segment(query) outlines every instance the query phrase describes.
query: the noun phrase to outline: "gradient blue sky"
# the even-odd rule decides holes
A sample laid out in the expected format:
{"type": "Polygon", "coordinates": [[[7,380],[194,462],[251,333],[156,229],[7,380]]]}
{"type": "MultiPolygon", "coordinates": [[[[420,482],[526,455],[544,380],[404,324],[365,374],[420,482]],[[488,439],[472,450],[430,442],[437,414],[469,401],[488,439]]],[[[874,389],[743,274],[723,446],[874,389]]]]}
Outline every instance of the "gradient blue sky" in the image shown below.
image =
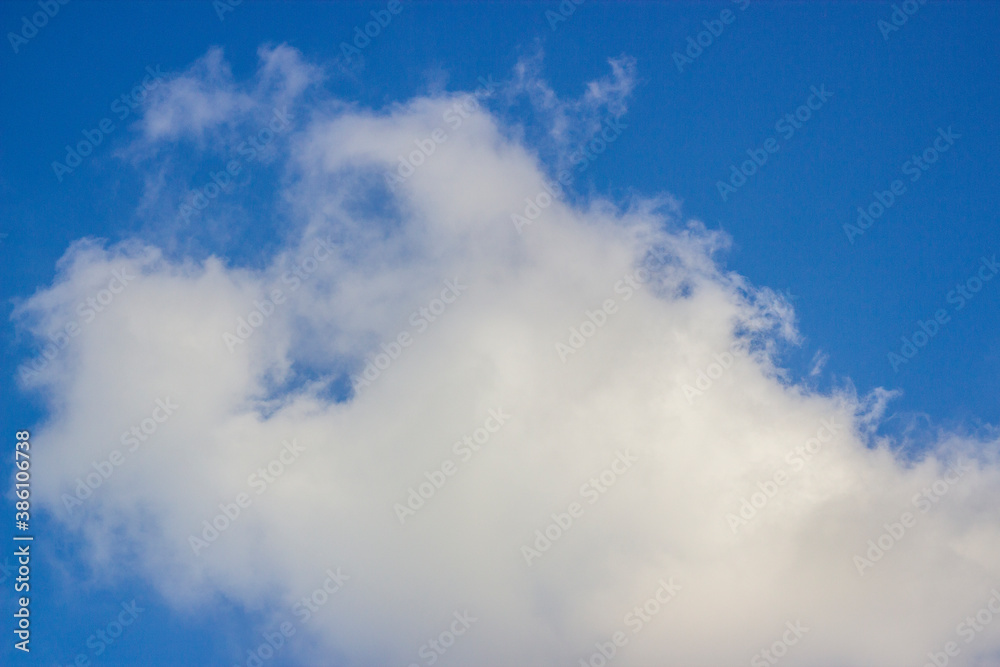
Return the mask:
{"type": "MultiPolygon", "coordinates": [[[[474,90],[479,77],[509,78],[518,58],[542,50],[544,75],[559,95],[578,96],[584,83],[605,74],[609,56],[634,56],[638,79],[620,137],[574,184],[575,193],[601,192],[615,200],[667,192],[680,199],[685,214],[733,236],[725,266],[788,297],[796,312],[803,343],[784,352],[794,378],[807,378],[817,352],[829,357],[819,374],[805,381],[822,389],[852,381],[861,394],[880,386],[903,391],[890,407],[902,425],[925,414],[933,425],[972,429],[1000,422],[1000,281],[989,282],[960,312],[946,304],[946,295],[1000,249],[997,110],[1000,105],[1000,5],[993,3],[927,3],[886,41],[876,24],[893,10],[882,3],[730,4],[585,3],[553,31],[538,4],[409,4],[364,52],[364,66],[336,74],[340,47],[381,3],[242,3],[220,21],[210,2],[94,3],[74,0],[15,54],[6,39],[0,50],[0,217],[5,351],[1,373],[7,380],[0,411],[5,433],[32,426],[43,417],[41,402],[15,388],[16,367],[38,350],[10,321],[13,304],[53,281],[56,262],[72,241],[89,235],[114,241],[137,234],[156,239],[155,223],[138,215],[143,178],[116,154],[135,136],[127,118],[74,173],[57,182],[51,164],[107,115],[111,101],[131,88],[151,65],[166,73],[184,70],[213,46],[222,46],[238,81],[253,75],[259,45],[286,43],[335,73],[324,85],[332,96],[375,110],[431,90],[474,90]],[[775,122],[805,102],[812,86],[825,86],[834,95],[726,202],[716,188],[734,164],[776,134],[775,122]],[[907,190],[881,218],[852,244],[842,228],[896,178],[904,179],[907,190]],[[895,373],[886,357],[941,307],[953,317],[914,358],[895,373]],[[681,73],[671,55],[728,7],[737,18],[681,73]],[[914,183],[900,173],[903,163],[932,144],[939,128],[950,128],[962,138],[914,183]]],[[[134,598],[148,611],[100,664],[227,664],[254,634],[245,610],[224,600],[185,619],[163,608],[142,580],[114,580],[107,588],[83,588],[48,555],[73,560],[77,546],[39,517],[35,531],[45,539],[35,560],[34,645],[30,660],[14,659],[7,640],[0,651],[5,664],[68,665],[122,601],[134,598]]],[[[191,230],[195,254],[218,253],[234,265],[256,266],[281,239],[281,228],[262,226],[216,232],[191,230]]],[[[14,31],[35,3],[0,3],[0,28],[14,31]]],[[[191,163],[192,185],[219,165],[191,163]]],[[[262,166],[259,187],[239,197],[262,196],[270,186],[262,166]]],[[[10,586],[2,584],[0,599],[6,611],[11,603],[10,586]]],[[[0,539],[10,543],[6,521],[0,539]]]]}

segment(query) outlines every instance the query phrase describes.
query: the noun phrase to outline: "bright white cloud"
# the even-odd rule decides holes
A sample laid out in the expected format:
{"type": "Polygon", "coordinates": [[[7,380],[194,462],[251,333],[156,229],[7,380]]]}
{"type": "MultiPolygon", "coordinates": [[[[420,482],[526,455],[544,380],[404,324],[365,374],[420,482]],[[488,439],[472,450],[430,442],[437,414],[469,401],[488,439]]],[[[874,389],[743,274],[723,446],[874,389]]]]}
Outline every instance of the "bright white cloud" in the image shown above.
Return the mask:
{"type": "MultiPolygon", "coordinates": [[[[452,129],[443,118],[459,98],[442,94],[376,113],[336,105],[309,109],[288,148],[286,198],[299,225],[294,241],[260,272],[233,268],[219,259],[180,263],[139,242],[107,248],[88,241],[70,247],[54,283],[20,306],[16,316],[40,337],[83,317],[76,304],[100,296],[117,270],[135,276],[28,382],[49,401],[52,416],[36,433],[37,497],[89,543],[96,564],[121,556],[179,606],[220,592],[251,607],[267,605],[278,623],[338,565],[351,579],[299,629],[353,664],[424,664],[421,647],[466,609],[478,619],[442,658],[442,664],[579,664],[621,630],[629,642],[617,651],[614,664],[751,664],[759,652],[785,640],[781,665],[920,664],[954,640],[968,664],[1000,649],[995,622],[967,644],[955,627],[986,604],[1000,582],[997,445],[946,435],[922,462],[899,460],[891,442],[869,442],[889,395],[856,396],[849,388],[825,395],[789,380],[773,360],[777,347],[797,339],[791,308],[779,296],[719,267],[728,240],[662,202],[637,202],[623,210],[599,199],[577,208],[557,200],[519,234],[510,218],[545,187],[537,158],[483,108],[452,129]],[[383,175],[438,128],[447,128],[447,139],[391,194],[383,175]],[[251,502],[213,543],[194,554],[188,538],[244,492],[251,502]],[[116,448],[125,460],[70,516],[63,499],[116,448]],[[451,460],[455,472],[403,525],[397,505],[451,460]],[[328,385],[343,373],[360,375],[370,359],[385,367],[346,402],[331,401],[328,385]],[[536,559],[527,552],[557,513],[564,522],[574,502],[581,507],[570,528],[536,559]],[[672,599],[640,625],[633,609],[656,595],[662,580],[680,587],[672,599]],[[276,458],[291,440],[303,449],[267,482],[250,476],[276,458]],[[460,441],[484,426],[498,427],[478,452],[460,441]],[[180,406],[162,422],[153,419],[159,398],[180,406]],[[880,541],[891,546],[869,566],[858,562],[880,541]],[[148,438],[132,453],[124,443],[134,426],[148,438]],[[510,415],[500,427],[490,410],[510,415]],[[945,470],[963,464],[960,479],[945,470]]],[[[200,132],[260,105],[233,83],[220,53],[215,50],[172,84],[145,117],[149,137],[162,141],[200,132]]],[[[286,47],[265,56],[260,79],[277,76],[290,96],[314,79],[313,70],[286,47]]],[[[627,92],[625,85],[592,84],[579,105],[627,92]]],[[[310,642],[293,640],[283,650],[308,660],[310,642]]]]}

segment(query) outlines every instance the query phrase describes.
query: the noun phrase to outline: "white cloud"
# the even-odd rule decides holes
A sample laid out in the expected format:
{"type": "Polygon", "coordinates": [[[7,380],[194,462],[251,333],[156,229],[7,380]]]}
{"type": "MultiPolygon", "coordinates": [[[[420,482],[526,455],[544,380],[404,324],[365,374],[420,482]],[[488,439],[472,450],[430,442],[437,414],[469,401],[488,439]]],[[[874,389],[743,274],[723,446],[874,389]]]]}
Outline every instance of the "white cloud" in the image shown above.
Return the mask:
{"type": "MultiPolygon", "coordinates": [[[[51,512],[66,517],[62,499],[166,395],[181,406],[66,524],[90,544],[94,562],[138,569],[175,605],[208,601],[218,591],[249,606],[267,605],[279,621],[337,565],[352,577],[303,629],[319,638],[320,656],[336,649],[351,664],[420,664],[419,648],[459,610],[468,610],[480,620],[442,659],[457,664],[577,664],[620,629],[629,637],[615,664],[747,664],[797,620],[810,629],[780,663],[913,665],[954,639],[966,658],[1000,650],[1000,637],[992,626],[967,646],[955,626],[985,603],[1000,581],[996,445],[946,435],[920,463],[896,458],[888,441],[867,447],[889,395],[820,394],[785,377],[773,360],[776,346],[797,340],[791,308],[778,296],[718,267],[727,238],[654,202],[638,202],[624,210],[595,199],[582,208],[556,202],[519,235],[509,218],[544,187],[539,161],[485,110],[477,111],[391,196],[382,179],[401,154],[439,125],[454,97],[417,99],[381,113],[320,105],[296,130],[287,157],[287,200],[299,225],[295,238],[263,271],[232,268],[217,258],[179,263],[138,242],[109,248],[87,241],[70,248],[54,284],[18,307],[18,318],[37,335],[45,336],[123,266],[137,276],[32,382],[52,407],[49,420],[37,429],[35,493],[51,512]],[[403,331],[414,339],[372,384],[344,403],[330,400],[327,384],[343,371],[353,373],[403,331]],[[529,567],[520,549],[574,500],[584,508],[571,529],[529,567]],[[458,470],[404,526],[392,508],[449,458],[458,470]],[[253,501],[201,555],[193,555],[188,538],[242,492],[253,501]],[[637,635],[624,623],[627,614],[654,594],[661,578],[681,584],[680,593],[637,635]],[[854,559],[908,510],[917,523],[861,576],[854,559]],[[258,496],[247,479],[294,438],[306,451],[258,496]],[[580,487],[627,449],[639,461],[591,505],[580,487]],[[611,298],[616,310],[564,364],[554,347],[611,298]],[[452,449],[500,406],[510,420],[466,463],[452,449]],[[277,289],[283,297],[252,335],[230,352],[223,337],[277,289]],[[976,462],[924,514],[912,500],[960,459],[976,462]],[[422,331],[409,318],[440,295],[443,281],[458,278],[468,288],[422,331]],[[735,535],[726,519],[780,470],[787,478],[735,535]],[[737,342],[735,360],[694,403],[682,388],[737,342]],[[315,252],[319,239],[328,239],[334,251],[296,282],[287,273],[315,252]],[[625,283],[652,250],[665,259],[641,287],[625,283]],[[840,425],[830,438],[820,427],[831,420],[840,425]]],[[[146,128],[157,141],[200,132],[246,110],[219,52],[212,52],[172,87],[166,111],[149,112],[146,128]]],[[[313,72],[287,49],[264,66],[297,92],[313,72]]],[[[603,84],[589,87],[581,106],[618,94],[603,84]]],[[[294,638],[283,651],[317,660],[294,638]]]]}
{"type": "Polygon", "coordinates": [[[511,104],[524,96],[529,102],[538,126],[545,128],[546,132],[537,138],[538,148],[546,153],[551,152],[558,168],[572,168],[574,154],[582,151],[587,143],[597,135],[608,120],[621,118],[628,112],[628,101],[637,83],[635,58],[625,55],[607,59],[611,74],[588,82],[579,98],[562,99],[545,79],[542,73],[544,57],[542,50],[537,47],[533,53],[520,59],[514,69],[514,75],[504,88],[504,98],[511,104]]]}
{"type": "Polygon", "coordinates": [[[299,52],[285,45],[262,47],[258,50],[260,66],[254,81],[248,85],[241,85],[234,81],[232,73],[221,48],[215,46],[186,71],[170,78],[150,95],[141,124],[144,139],[151,145],[180,139],[202,139],[208,132],[243,121],[253,112],[268,114],[270,108],[281,108],[295,102],[307,88],[322,79],[321,70],[302,61],[299,52]]]}

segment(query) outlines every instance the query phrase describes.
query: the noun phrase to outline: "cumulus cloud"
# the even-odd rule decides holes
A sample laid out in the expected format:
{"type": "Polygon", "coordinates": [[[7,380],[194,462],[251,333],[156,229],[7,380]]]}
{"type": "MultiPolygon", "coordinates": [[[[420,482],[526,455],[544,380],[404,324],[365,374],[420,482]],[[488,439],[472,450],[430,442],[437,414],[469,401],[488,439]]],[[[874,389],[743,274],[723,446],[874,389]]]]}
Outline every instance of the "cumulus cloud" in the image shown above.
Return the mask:
{"type": "MultiPolygon", "coordinates": [[[[145,575],[171,605],[209,604],[217,593],[269,614],[259,631],[293,618],[300,633],[279,650],[303,664],[425,664],[431,652],[445,664],[576,664],[615,643],[615,664],[767,664],[762,649],[789,665],[915,665],[955,640],[968,664],[988,664],[1000,647],[994,623],[967,643],[955,627],[986,604],[1000,582],[997,442],[941,433],[920,460],[894,455],[894,443],[874,435],[891,394],[857,395],[849,386],[824,394],[796,381],[779,366],[779,350],[798,341],[792,308],[782,297],[723,268],[727,237],[683,216],[669,199],[569,203],[557,196],[521,231],[510,217],[551,186],[536,153],[481,104],[453,128],[444,117],[463,97],[440,93],[376,111],[333,103],[310,108],[284,148],[282,192],[294,232],[263,268],[240,268],[220,257],[178,260],[139,239],[117,245],[81,240],[67,251],[54,282],[20,305],[15,314],[24,329],[45,340],[75,321],[75,333],[23,379],[46,399],[51,415],[36,431],[36,495],[85,545],[95,568],[114,562],[145,575]],[[446,138],[403,182],[387,189],[385,173],[440,128],[446,138]],[[350,578],[305,622],[293,607],[339,568],[350,578]],[[427,641],[452,627],[456,612],[477,619],[441,655],[427,641]],[[240,497],[250,500],[214,539],[205,524],[238,507],[240,497]],[[102,480],[85,499],[78,492],[93,472],[102,480]]],[[[194,135],[264,105],[234,82],[220,52],[214,50],[165,89],[144,120],[149,138],[163,143],[194,135]]],[[[286,95],[302,90],[318,71],[285,46],[264,58],[262,81],[273,75],[286,95]]],[[[590,84],[572,109],[592,109],[627,92],[625,65],[614,65],[611,82],[590,84]]],[[[560,114],[555,133],[587,132],[571,115],[560,114]]]]}

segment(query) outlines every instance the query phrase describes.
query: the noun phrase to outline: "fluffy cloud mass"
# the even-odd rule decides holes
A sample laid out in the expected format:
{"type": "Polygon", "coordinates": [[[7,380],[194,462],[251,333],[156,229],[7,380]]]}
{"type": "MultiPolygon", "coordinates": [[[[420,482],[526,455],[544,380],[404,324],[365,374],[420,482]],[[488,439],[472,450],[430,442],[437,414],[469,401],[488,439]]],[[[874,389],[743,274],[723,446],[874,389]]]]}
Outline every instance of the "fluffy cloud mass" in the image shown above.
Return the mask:
{"type": "MultiPolygon", "coordinates": [[[[500,95],[434,94],[376,111],[302,94],[322,78],[290,48],[262,50],[259,85],[236,86],[219,51],[171,80],[146,109],[139,142],[165,155],[179,141],[202,143],[241,116],[266,119],[276,105],[292,105],[297,122],[273,148],[282,170],[275,211],[286,231],[281,244],[259,264],[238,265],[222,257],[180,257],[139,238],[113,245],[83,239],[67,250],[53,283],[19,306],[15,317],[37,337],[65,331],[68,342],[23,377],[48,402],[50,417],[36,432],[36,496],[86,543],[95,567],[118,561],[146,576],[172,605],[208,604],[216,593],[266,613],[261,634],[289,621],[298,632],[278,650],[304,664],[431,664],[578,664],[671,665],[918,665],[954,642],[966,664],[993,664],[1000,637],[979,611],[1000,605],[1000,567],[998,444],[945,433],[917,460],[896,454],[899,443],[875,436],[890,394],[859,396],[849,387],[823,394],[787,376],[775,359],[799,338],[788,302],[722,267],[728,237],[684,216],[673,198],[571,201],[502,109],[487,108],[525,90],[557,124],[549,133],[578,145],[602,131],[600,114],[623,115],[634,75],[632,64],[614,60],[609,79],[586,86],[580,100],[562,101],[524,65],[500,95]]],[[[231,661],[247,665],[249,645],[231,661]]]]}

